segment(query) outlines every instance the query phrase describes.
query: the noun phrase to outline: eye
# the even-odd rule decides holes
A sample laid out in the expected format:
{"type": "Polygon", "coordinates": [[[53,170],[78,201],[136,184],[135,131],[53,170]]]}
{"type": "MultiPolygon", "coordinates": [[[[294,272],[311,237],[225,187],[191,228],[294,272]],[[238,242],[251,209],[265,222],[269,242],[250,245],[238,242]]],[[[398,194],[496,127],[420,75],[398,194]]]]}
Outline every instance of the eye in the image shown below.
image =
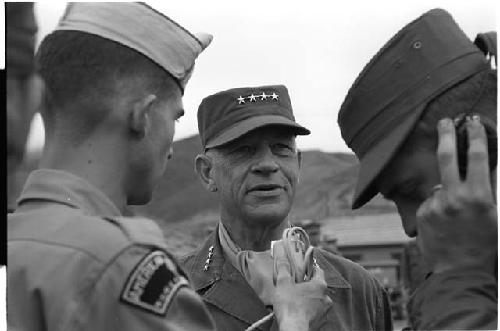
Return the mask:
{"type": "Polygon", "coordinates": [[[419,193],[419,182],[415,180],[413,180],[405,183],[399,187],[395,193],[395,194],[407,199],[418,199],[420,198],[419,193]]]}
{"type": "Polygon", "coordinates": [[[245,155],[251,154],[253,151],[253,150],[252,146],[248,145],[239,145],[241,146],[236,146],[230,150],[230,154],[245,155]]]}
{"type": "Polygon", "coordinates": [[[273,152],[277,154],[278,155],[286,156],[293,155],[295,151],[294,150],[293,146],[285,143],[277,143],[272,146],[273,152]]]}

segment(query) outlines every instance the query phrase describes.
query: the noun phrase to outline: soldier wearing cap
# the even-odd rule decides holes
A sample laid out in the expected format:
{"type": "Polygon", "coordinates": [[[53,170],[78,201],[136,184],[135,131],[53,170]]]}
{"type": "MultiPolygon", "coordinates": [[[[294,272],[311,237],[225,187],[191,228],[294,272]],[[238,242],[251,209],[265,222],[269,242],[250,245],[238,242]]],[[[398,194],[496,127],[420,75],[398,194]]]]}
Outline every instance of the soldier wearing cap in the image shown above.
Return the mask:
{"type": "MultiPolygon", "coordinates": [[[[296,123],[287,89],[281,85],[235,88],[206,97],[198,108],[198,125],[203,151],[195,160],[195,168],[203,185],[219,198],[220,221],[212,234],[198,250],[180,259],[196,290],[203,298],[219,330],[243,330],[267,315],[271,309],[279,316],[273,279],[273,259],[269,253],[271,241],[280,239],[285,228],[289,227],[288,217],[299,178],[301,159],[295,143],[295,136],[310,134],[309,130],[296,123]]],[[[280,295],[283,299],[296,300],[298,312],[313,310],[316,316],[306,326],[306,330],[383,330],[392,328],[392,324],[387,295],[378,282],[359,266],[343,258],[315,248],[313,255],[319,265],[312,281],[318,281],[318,276],[324,273],[327,289],[327,295],[333,303],[325,298],[315,307],[303,303],[302,298],[289,298],[285,292],[280,295]]],[[[261,330],[275,329],[276,321],[270,320],[260,326],[261,330]]]]}
{"type": "Polygon", "coordinates": [[[406,26],[385,45],[363,70],[349,91],[340,111],[338,119],[343,138],[360,160],[360,171],[354,195],[353,208],[359,208],[379,192],[396,204],[406,233],[412,237],[417,236],[417,242],[430,273],[421,285],[413,294],[408,305],[412,327],[416,329],[497,329],[497,217],[494,187],[496,163],[496,145],[497,73],[487,60],[496,57],[496,33],[480,34],[473,44],[448,13],[441,9],[433,9],[406,26]]]}
{"type": "Polygon", "coordinates": [[[31,173],[18,200],[17,209],[8,218],[8,325],[12,330],[213,330],[213,323],[202,301],[189,285],[187,278],[167,251],[160,228],[152,220],[121,217],[126,204],[143,204],[149,201],[154,184],[163,173],[166,163],[172,154],[171,146],[175,122],[183,113],[181,98],[196,58],[212,40],[208,35],[195,36],[167,17],[141,3],[70,3],[55,31],[44,39],[37,53],[38,68],[44,83],[42,114],[46,131],[46,142],[39,169],[31,173]]]}

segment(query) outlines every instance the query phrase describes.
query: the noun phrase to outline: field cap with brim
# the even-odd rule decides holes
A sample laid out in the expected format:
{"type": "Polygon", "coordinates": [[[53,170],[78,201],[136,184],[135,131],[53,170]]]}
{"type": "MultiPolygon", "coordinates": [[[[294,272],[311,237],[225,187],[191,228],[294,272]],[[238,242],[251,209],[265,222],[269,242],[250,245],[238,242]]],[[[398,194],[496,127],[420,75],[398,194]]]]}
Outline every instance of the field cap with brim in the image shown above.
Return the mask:
{"type": "Polygon", "coordinates": [[[220,92],[203,99],[198,110],[198,126],[203,148],[206,149],[220,146],[236,139],[251,131],[264,126],[277,125],[289,127],[298,135],[306,135],[311,134],[309,130],[295,122],[289,94],[286,87],[282,85],[271,85],[267,86],[236,88],[220,92]]]}
{"type": "Polygon", "coordinates": [[[69,3],[56,29],[57,30],[68,30],[79,31],[99,36],[113,41],[130,48],[144,55],[169,73],[176,81],[183,93],[187,82],[191,76],[196,58],[212,42],[212,35],[202,34],[193,35],[173,20],[143,3],[133,2],[75,2],[69,3]]]}
{"type": "Polygon", "coordinates": [[[406,26],[387,42],[362,71],[350,89],[341,107],[338,117],[338,121],[343,138],[360,160],[360,168],[352,205],[353,209],[359,208],[378,193],[378,187],[373,183],[415,126],[428,103],[437,96],[454,85],[481,71],[488,69],[489,65],[481,51],[473,44],[456,23],[447,11],[434,8],[406,26]]]}

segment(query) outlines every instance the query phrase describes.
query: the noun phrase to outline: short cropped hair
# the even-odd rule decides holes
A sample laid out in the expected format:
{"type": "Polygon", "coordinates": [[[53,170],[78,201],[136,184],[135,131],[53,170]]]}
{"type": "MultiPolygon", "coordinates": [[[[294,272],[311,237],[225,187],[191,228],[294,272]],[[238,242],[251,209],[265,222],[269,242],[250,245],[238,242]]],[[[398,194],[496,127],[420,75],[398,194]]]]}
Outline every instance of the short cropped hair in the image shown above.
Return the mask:
{"type": "Polygon", "coordinates": [[[163,95],[170,90],[178,88],[175,79],[165,70],[145,56],[123,45],[99,36],[79,31],[54,31],[43,40],[36,54],[36,64],[38,72],[44,81],[46,90],[42,114],[46,125],[50,127],[52,121],[57,120],[59,114],[54,114],[55,109],[67,112],[63,116],[72,111],[76,117],[82,117],[85,121],[86,131],[90,130],[107,114],[114,95],[124,86],[137,82],[135,89],[163,95]]]}

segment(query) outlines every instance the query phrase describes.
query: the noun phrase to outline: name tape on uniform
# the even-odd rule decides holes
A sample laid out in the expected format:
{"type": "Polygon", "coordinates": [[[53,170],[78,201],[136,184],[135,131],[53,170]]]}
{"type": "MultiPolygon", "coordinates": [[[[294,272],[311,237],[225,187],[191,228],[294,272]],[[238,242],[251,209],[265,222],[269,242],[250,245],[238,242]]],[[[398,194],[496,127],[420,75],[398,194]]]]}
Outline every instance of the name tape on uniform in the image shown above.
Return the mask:
{"type": "Polygon", "coordinates": [[[163,316],[166,314],[168,307],[178,290],[184,286],[189,286],[187,279],[178,273],[176,265],[164,251],[159,250],[155,250],[144,257],[134,268],[127,281],[121,295],[121,300],[138,308],[163,316]]]}

